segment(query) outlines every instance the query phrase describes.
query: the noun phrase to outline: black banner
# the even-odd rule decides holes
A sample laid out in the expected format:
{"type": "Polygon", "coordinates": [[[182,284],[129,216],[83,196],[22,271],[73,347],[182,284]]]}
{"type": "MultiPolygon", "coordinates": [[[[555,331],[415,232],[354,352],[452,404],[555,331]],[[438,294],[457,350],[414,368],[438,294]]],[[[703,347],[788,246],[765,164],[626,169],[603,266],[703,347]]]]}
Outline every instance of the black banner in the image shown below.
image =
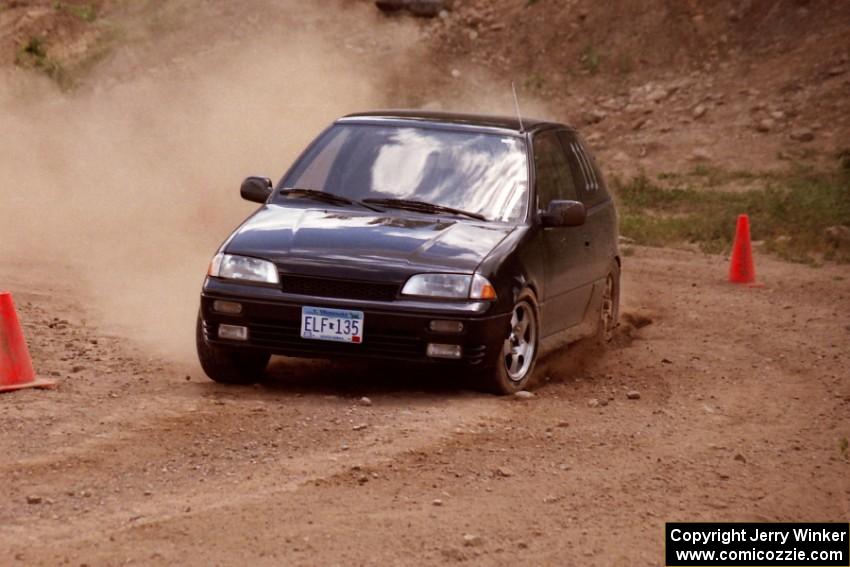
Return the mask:
{"type": "Polygon", "coordinates": [[[810,567],[850,567],[850,524],[844,523],[666,523],[665,538],[665,564],[669,567],[700,567],[704,566],[755,567],[793,566],[810,567]]]}

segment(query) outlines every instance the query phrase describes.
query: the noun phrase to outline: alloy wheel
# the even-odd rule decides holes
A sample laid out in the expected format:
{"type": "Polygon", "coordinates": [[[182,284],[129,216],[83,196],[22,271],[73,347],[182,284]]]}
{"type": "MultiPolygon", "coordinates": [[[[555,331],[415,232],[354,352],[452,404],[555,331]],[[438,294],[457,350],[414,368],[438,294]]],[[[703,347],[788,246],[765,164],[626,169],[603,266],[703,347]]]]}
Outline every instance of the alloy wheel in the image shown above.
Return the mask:
{"type": "Polygon", "coordinates": [[[536,348],[537,330],[536,316],[531,305],[523,300],[515,306],[512,314],[509,332],[503,347],[503,358],[506,372],[511,381],[518,382],[524,379],[533,362],[536,348]]]}

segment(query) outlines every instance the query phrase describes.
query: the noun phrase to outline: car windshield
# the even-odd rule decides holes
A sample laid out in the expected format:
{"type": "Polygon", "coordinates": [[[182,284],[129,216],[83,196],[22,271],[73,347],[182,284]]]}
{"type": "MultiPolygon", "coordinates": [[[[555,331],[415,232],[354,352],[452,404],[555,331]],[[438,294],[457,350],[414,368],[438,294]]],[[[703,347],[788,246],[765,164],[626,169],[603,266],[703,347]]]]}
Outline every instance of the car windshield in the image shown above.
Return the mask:
{"type": "MultiPolygon", "coordinates": [[[[359,202],[371,199],[416,201],[466,211],[494,221],[517,222],[526,215],[528,184],[528,171],[525,144],[521,138],[508,135],[422,127],[351,124],[337,124],[324,133],[297,163],[280,185],[281,189],[292,188],[319,190],[359,202]]],[[[276,198],[280,202],[287,197],[279,194],[276,198]]],[[[378,206],[392,206],[387,201],[378,206]]]]}

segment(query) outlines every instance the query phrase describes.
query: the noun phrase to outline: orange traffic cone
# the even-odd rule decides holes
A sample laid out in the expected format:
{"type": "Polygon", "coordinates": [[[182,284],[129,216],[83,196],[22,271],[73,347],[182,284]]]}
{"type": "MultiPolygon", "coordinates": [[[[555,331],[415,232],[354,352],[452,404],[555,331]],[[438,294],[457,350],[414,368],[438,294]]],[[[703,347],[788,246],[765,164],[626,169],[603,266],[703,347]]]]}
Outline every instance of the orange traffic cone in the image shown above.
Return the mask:
{"type": "Polygon", "coordinates": [[[7,292],[0,292],[0,392],[32,387],[50,387],[56,384],[52,381],[36,379],[31,360],[14,305],[11,294],[7,292]]]}
{"type": "Polygon", "coordinates": [[[751,284],[755,284],[755,272],[751,246],[749,218],[745,213],[738,216],[735,239],[733,245],[729,273],[729,281],[733,283],[751,284]]]}

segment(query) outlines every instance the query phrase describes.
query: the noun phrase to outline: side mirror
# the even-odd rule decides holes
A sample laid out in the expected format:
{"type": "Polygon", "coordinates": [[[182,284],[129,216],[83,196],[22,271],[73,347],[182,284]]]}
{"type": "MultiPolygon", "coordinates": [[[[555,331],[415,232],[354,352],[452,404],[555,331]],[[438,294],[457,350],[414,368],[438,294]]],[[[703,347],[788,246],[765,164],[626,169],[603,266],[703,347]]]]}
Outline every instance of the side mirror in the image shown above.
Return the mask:
{"type": "Polygon", "coordinates": [[[566,200],[554,200],[549,203],[548,209],[540,214],[541,223],[545,227],[571,227],[580,226],[584,224],[586,220],[587,214],[584,204],[578,201],[566,200]]]}
{"type": "Polygon", "coordinates": [[[246,178],[241,185],[240,194],[243,199],[250,201],[264,204],[268,199],[272,192],[272,183],[271,179],[264,177],[251,176],[246,178]]]}

